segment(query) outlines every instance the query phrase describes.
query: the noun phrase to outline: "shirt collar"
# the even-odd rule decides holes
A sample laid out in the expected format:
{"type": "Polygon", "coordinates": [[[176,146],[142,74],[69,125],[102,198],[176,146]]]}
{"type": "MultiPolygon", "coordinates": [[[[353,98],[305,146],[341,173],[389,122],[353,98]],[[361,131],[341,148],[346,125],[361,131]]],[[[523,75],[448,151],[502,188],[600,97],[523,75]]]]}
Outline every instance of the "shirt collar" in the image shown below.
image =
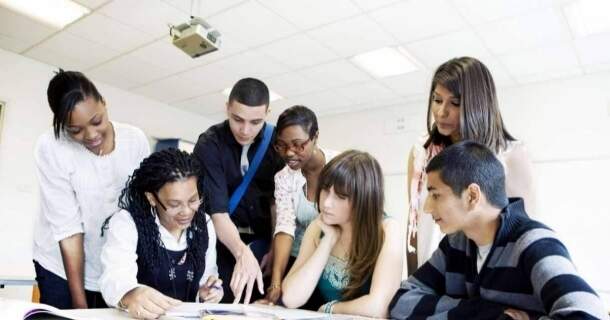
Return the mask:
{"type": "MultiPolygon", "coordinates": [[[[237,141],[233,135],[230,128],[229,120],[228,119],[223,122],[224,130],[225,128],[225,133],[230,144],[241,147],[242,145],[237,142],[237,141]]],[[[263,126],[257,135],[254,139],[251,145],[257,144],[258,142],[262,140],[264,133],[265,128],[268,124],[265,122],[263,126]]]]}
{"type": "Polygon", "coordinates": [[[185,249],[187,246],[186,236],[187,232],[186,230],[181,234],[180,238],[176,240],[176,239],[160,222],[158,215],[155,215],[155,222],[159,228],[159,232],[160,234],[161,240],[166,248],[166,249],[174,251],[179,251],[185,249]]]}
{"type": "Polygon", "coordinates": [[[500,226],[496,236],[495,243],[504,243],[511,234],[513,234],[519,226],[524,219],[528,219],[527,213],[525,211],[523,198],[509,198],[509,203],[502,210],[500,214],[500,226]]]}

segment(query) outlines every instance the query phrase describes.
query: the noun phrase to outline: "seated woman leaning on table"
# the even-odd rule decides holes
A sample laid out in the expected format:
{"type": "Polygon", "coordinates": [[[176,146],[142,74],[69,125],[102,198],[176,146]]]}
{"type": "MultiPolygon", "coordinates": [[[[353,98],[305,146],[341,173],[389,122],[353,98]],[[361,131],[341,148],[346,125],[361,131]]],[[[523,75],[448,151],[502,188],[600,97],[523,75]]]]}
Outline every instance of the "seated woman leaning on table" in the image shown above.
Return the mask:
{"type": "Polygon", "coordinates": [[[316,201],[320,214],[306,229],[296,261],[282,284],[282,303],[289,308],[296,308],[304,305],[316,289],[323,300],[319,311],[373,317],[387,317],[389,304],[400,284],[402,268],[402,244],[400,230],[395,220],[384,215],[383,175],[378,162],[368,153],[352,150],[338,155],[325,165],[320,175],[316,195],[316,201]]]}
{"type": "Polygon", "coordinates": [[[104,270],[100,280],[100,286],[103,297],[108,304],[128,311],[131,316],[137,318],[156,318],[181,301],[193,301],[218,302],[222,298],[223,292],[216,265],[216,235],[210,219],[203,211],[202,198],[198,187],[199,167],[194,157],[183,151],[169,149],[154,153],[143,161],[130,178],[120,197],[119,206],[122,210],[111,217],[102,231],[108,237],[100,255],[104,270]]]}

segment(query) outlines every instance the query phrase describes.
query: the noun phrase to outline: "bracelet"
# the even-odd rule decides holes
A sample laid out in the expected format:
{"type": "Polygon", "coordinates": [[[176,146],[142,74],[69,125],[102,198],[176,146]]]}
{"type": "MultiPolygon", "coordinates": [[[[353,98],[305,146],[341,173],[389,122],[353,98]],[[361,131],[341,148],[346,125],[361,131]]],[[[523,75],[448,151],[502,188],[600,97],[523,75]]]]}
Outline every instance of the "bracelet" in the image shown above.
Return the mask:
{"type": "Polygon", "coordinates": [[[273,282],[267,289],[267,290],[278,289],[276,288],[281,288],[281,283],[277,283],[273,284],[273,282]]]}
{"type": "Polygon", "coordinates": [[[324,313],[332,314],[333,313],[333,309],[335,304],[338,303],[338,300],[332,300],[324,305],[324,313]]]}

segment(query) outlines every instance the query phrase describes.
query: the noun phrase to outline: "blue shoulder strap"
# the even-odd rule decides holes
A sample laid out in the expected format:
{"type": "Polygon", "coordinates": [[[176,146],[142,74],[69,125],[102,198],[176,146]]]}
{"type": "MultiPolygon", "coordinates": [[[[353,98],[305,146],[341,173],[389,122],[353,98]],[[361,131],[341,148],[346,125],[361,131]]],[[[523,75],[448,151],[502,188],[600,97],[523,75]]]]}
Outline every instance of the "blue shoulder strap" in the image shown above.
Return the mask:
{"type": "Polygon", "coordinates": [[[229,203],[229,216],[233,213],[240,201],[248,187],[260,164],[269,146],[274,128],[274,126],[268,123],[266,123],[263,135],[263,139],[256,152],[252,162],[249,167],[243,178],[241,183],[233,193],[230,198],[229,203]]]}

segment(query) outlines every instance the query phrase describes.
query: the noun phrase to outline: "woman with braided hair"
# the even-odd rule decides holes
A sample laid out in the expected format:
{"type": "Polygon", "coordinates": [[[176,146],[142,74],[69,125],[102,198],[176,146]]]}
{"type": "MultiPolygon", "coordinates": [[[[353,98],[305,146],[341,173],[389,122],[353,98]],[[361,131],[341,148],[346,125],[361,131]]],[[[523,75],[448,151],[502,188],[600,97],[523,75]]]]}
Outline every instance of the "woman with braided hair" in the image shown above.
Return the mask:
{"type": "Polygon", "coordinates": [[[102,251],[101,259],[104,269],[100,282],[101,292],[108,304],[125,310],[134,318],[156,318],[181,301],[219,302],[223,295],[216,264],[216,235],[210,219],[202,209],[203,196],[199,191],[199,164],[188,152],[170,149],[154,153],[143,161],[130,178],[120,197],[119,206],[122,210],[110,218],[103,231],[107,239],[102,251]]]}

